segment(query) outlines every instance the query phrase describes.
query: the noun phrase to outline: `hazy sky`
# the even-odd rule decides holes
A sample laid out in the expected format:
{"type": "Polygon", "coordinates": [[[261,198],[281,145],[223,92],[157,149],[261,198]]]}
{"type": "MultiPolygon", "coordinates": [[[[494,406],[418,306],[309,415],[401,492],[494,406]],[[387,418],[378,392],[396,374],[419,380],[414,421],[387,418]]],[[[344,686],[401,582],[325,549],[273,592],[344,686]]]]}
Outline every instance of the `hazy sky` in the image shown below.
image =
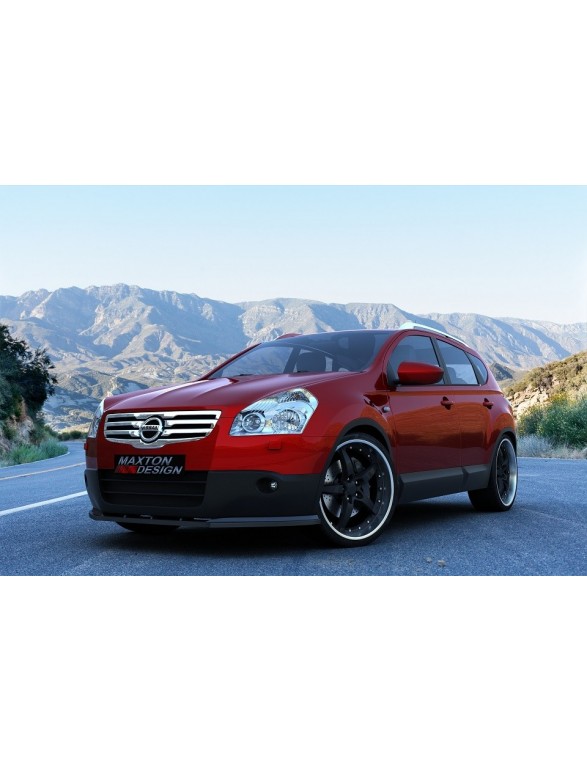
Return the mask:
{"type": "Polygon", "coordinates": [[[568,322],[587,321],[587,186],[0,186],[0,295],[18,295],[28,290],[125,282],[155,289],[175,290],[232,302],[279,297],[298,297],[330,302],[388,302],[414,312],[470,312],[568,322]]]}

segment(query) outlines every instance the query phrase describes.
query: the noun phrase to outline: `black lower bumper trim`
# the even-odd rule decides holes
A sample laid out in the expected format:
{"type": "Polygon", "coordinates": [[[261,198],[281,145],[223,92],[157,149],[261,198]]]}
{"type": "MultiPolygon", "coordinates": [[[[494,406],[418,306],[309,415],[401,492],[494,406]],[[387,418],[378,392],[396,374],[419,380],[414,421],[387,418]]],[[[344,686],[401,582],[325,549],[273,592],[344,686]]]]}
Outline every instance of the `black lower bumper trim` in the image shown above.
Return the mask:
{"type": "Polygon", "coordinates": [[[143,523],[156,521],[174,525],[265,526],[318,523],[317,509],[321,479],[321,474],[286,475],[264,471],[210,471],[205,474],[197,472],[197,480],[189,471],[181,484],[171,479],[167,484],[159,480],[149,492],[148,481],[129,477],[123,481],[123,489],[118,482],[114,490],[111,473],[88,469],[85,473],[86,485],[93,508],[91,515],[94,519],[143,523]]]}
{"type": "Polygon", "coordinates": [[[193,527],[202,529],[225,528],[267,527],[290,526],[307,526],[319,524],[320,520],[318,516],[288,516],[266,517],[220,518],[215,519],[165,518],[152,518],[147,516],[139,517],[103,515],[94,509],[88,515],[93,519],[99,521],[113,521],[128,524],[147,524],[155,526],[166,526],[193,527]]]}

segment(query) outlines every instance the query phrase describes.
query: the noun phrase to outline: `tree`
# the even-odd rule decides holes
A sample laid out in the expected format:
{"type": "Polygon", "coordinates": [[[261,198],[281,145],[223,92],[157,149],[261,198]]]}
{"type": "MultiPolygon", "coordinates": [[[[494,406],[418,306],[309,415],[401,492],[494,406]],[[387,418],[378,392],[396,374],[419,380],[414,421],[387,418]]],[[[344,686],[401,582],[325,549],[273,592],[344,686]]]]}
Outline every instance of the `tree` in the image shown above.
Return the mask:
{"type": "Polygon", "coordinates": [[[38,416],[47,398],[54,393],[57,379],[52,373],[54,366],[45,349],[31,349],[25,341],[13,338],[6,325],[0,324],[0,417],[4,419],[17,413],[20,401],[24,401],[29,412],[33,417],[38,416]]]}

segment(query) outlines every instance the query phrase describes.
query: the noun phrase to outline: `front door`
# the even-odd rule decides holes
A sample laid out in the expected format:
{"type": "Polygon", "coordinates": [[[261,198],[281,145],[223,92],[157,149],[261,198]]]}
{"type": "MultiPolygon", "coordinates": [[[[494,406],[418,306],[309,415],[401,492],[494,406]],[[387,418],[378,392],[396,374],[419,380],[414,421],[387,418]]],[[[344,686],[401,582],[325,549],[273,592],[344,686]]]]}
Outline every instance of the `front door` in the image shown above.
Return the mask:
{"type": "MultiPolygon", "coordinates": [[[[461,464],[460,448],[461,442],[458,414],[442,379],[438,384],[427,386],[407,386],[397,385],[389,392],[389,423],[395,433],[397,469],[399,474],[420,474],[424,472],[458,470],[461,464]]],[[[403,339],[392,352],[388,367],[389,378],[397,378],[397,370],[401,362],[412,361],[440,365],[431,338],[422,335],[410,334],[403,339]]],[[[444,473],[448,479],[452,475],[444,473]]]]}

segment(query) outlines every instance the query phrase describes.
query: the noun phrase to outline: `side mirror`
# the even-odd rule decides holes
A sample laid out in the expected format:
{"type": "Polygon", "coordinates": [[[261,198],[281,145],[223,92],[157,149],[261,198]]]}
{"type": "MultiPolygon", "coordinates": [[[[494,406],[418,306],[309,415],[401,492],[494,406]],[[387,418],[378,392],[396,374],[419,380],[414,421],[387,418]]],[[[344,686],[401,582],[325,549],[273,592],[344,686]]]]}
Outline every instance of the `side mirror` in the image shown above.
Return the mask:
{"type": "Polygon", "coordinates": [[[401,385],[432,385],[437,383],[443,378],[444,370],[438,366],[425,363],[413,362],[404,361],[398,367],[398,380],[401,385]]]}

